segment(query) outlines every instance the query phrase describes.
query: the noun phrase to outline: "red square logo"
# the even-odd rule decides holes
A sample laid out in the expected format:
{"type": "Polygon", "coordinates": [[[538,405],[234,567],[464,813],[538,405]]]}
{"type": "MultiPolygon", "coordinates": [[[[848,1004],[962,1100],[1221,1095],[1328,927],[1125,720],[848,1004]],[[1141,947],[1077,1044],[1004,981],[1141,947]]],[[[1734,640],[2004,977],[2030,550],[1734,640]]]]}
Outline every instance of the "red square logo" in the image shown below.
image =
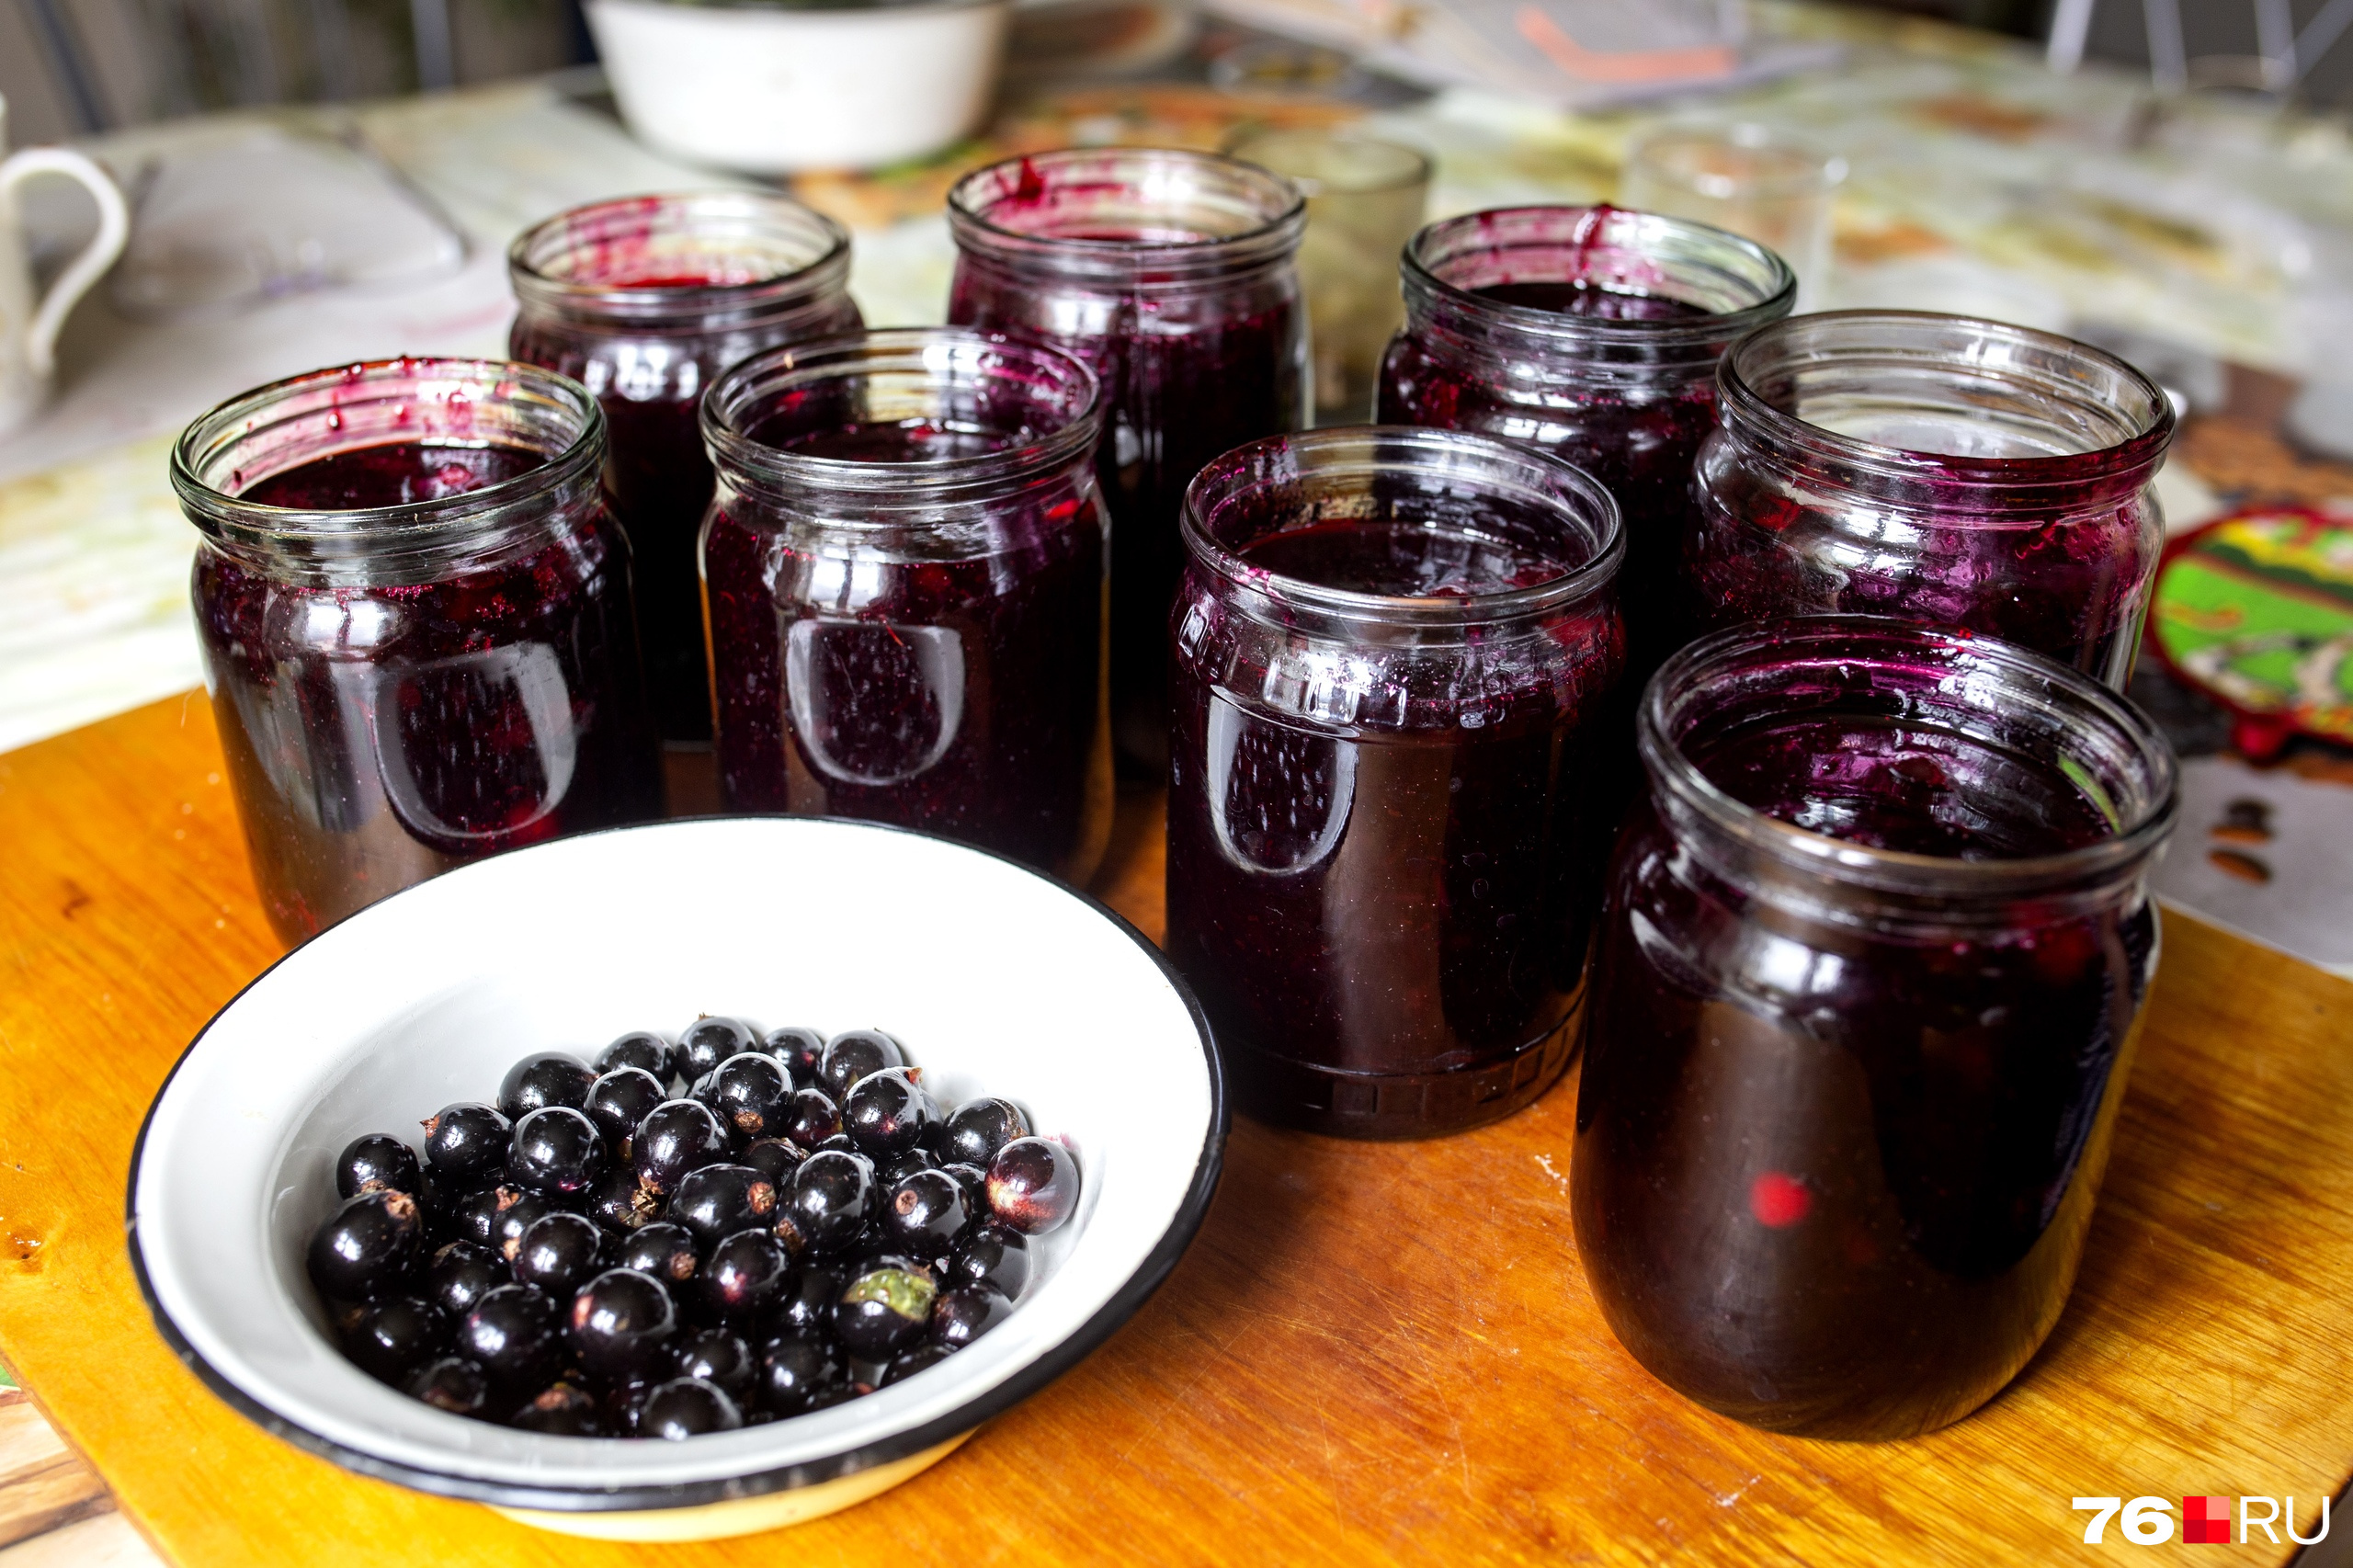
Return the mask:
{"type": "Polygon", "coordinates": [[[2232,1539],[2231,1499],[2221,1496],[2192,1496],[2182,1499],[2183,1540],[2184,1543],[2208,1543],[2229,1544],[2232,1539]]]}

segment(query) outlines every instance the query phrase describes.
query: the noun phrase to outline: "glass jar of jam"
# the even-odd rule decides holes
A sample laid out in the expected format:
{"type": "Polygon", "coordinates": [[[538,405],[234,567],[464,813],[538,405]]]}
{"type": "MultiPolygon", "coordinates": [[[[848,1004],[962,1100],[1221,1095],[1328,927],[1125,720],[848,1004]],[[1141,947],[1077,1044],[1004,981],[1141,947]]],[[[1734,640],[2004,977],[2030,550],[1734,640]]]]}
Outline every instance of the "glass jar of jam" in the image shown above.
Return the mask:
{"type": "Polygon", "coordinates": [[[1103,386],[1104,415],[1097,472],[1117,540],[1111,592],[1113,733],[1123,755],[1154,773],[1165,763],[1167,731],[1166,614],[1185,559],[1177,522],[1186,486],[1207,461],[1240,443],[1309,424],[1306,319],[1293,257],[1304,229],[1303,199],[1287,180],[1253,165],[1197,152],[1117,148],[1035,153],[982,169],[963,178],[949,195],[949,223],[960,253],[948,310],[950,323],[1049,342],[1087,362],[1103,386]]]}
{"type": "Polygon", "coordinates": [[[511,355],[582,381],[604,406],[609,447],[604,482],[609,501],[632,542],[642,642],[655,721],[665,741],[700,743],[710,736],[711,713],[696,553],[698,535],[714,481],[698,420],[701,395],[721,372],[762,349],[855,329],[862,318],[847,292],[850,237],[835,222],[779,195],[717,191],[617,199],[565,210],[521,234],[509,252],[509,273],[520,310],[509,335],[511,355]]]}
{"type": "Polygon", "coordinates": [[[1574,1151],[1571,1195],[1578,1249],[1597,1299],[1619,1340],[1662,1381],[1713,1410],[1771,1431],[1859,1440],[1905,1437],[1960,1420],[2021,1369],[2056,1322],[2075,1278],[2157,955],[2157,919],[2145,878],[2176,818],[2176,767],[2165,744],[2139,710],[2075,670],[1995,640],[1874,618],[1816,617],[1718,633],[1676,654],[1646,689],[1637,725],[1650,790],[1617,846],[1595,966],[1574,1151]]]}
{"type": "Polygon", "coordinates": [[[2175,426],[2175,411],[2160,387],[2120,358],[2082,343],[2014,325],[1926,313],[1846,311],[1793,318],[1756,333],[1726,357],[1719,375],[1721,427],[1700,456],[1695,512],[1681,551],[1693,614],[1703,631],[1817,612],[1872,613],[1989,634],[2043,653],[2121,690],[2131,673],[2164,536],[2152,483],[2175,426]]]}
{"type": "Polygon", "coordinates": [[[596,403],[577,382],[526,365],[464,359],[399,359],[319,371],[248,392],[197,419],[176,445],[171,473],[185,513],[203,535],[193,570],[194,608],[219,729],[256,881],[274,930],[292,943],[383,896],[470,858],[582,830],[658,816],[661,784],[636,645],[627,543],[598,494],[605,426],[596,403]]]}
{"type": "Polygon", "coordinates": [[[1626,564],[1620,583],[1631,641],[1630,684],[1634,689],[1688,635],[1676,588],[1677,549],[1689,524],[1691,472],[1702,442],[1715,426],[1715,368],[1728,347],[1753,328],[1787,315],[1795,299],[1795,278],[1781,258],[1748,239],[1689,221],[1616,209],[1542,206],[1482,211],[1428,225],[1415,236],[1401,261],[1407,322],[1388,350],[1381,370],[1377,415],[1381,421],[1479,431],[1553,451],[1599,479],[1617,500],[1625,524],[1626,564]]]}
{"type": "Polygon", "coordinates": [[[1051,348],[949,328],[859,334],[761,354],[721,378],[705,406],[705,430],[720,478],[702,540],[722,799],[732,810],[851,816],[929,830],[995,850],[1083,883],[1108,846],[1113,788],[1105,670],[1107,529],[1092,465],[1102,420],[1097,382],[1081,362],[1051,348]]]}
{"type": "Polygon", "coordinates": [[[1168,949],[1208,1008],[1242,1104],[1260,1118],[1350,1137],[1412,1137],[1450,1132],[1505,1116],[1540,1095],[1572,1056],[1603,844],[1597,755],[1624,726],[1614,702],[1626,655],[1615,586],[1622,549],[1616,506],[1597,483],[1560,460],[1472,434],[1367,426],[1261,440],[1219,458],[1191,485],[1183,524],[1190,560],[1173,610],[1173,695],[1167,852],[1168,949]]]}

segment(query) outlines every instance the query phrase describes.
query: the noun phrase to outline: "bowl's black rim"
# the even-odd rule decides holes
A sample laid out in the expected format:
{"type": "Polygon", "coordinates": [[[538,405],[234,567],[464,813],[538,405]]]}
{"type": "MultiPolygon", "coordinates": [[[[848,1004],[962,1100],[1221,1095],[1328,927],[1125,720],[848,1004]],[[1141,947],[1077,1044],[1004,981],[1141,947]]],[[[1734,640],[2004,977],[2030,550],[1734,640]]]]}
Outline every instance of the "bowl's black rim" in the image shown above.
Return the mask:
{"type": "MultiPolygon", "coordinates": [[[[178,1057],[148,1107],[135,1141],[125,1193],[125,1240],[135,1278],[159,1333],[175,1353],[216,1395],[264,1430],[353,1471],[434,1494],[511,1508],[554,1512],[603,1513],[691,1508],[821,1483],[904,1459],[965,1434],[1044,1388],[1097,1348],[1158,1290],[1198,1233],[1219,1184],[1232,1113],[1222,1057],[1207,1016],[1192,990],[1162,950],[1122,916],[1092,895],[996,851],[915,829],[839,817],[782,817],[743,814],[672,820],[684,823],[814,821],[930,839],[1004,862],[1074,897],[1114,926],[1148,956],[1182,1001],[1194,1025],[1210,1078],[1211,1119],[1188,1190],[1166,1230],[1141,1265],[1101,1308],[1072,1334],[1003,1383],[930,1422],[835,1455],[738,1477],[622,1488],[532,1486],[483,1480],[391,1460],[335,1441],[286,1418],[240,1388],[194,1349],[158,1301],[139,1243],[135,1199],[153,1114],[183,1065],[222,1015],[278,967],[342,922],[338,921],[281,955],[211,1017],[178,1057]]],[[[668,825],[659,822],[596,830],[551,841],[548,847],[585,838],[668,825]]]]}

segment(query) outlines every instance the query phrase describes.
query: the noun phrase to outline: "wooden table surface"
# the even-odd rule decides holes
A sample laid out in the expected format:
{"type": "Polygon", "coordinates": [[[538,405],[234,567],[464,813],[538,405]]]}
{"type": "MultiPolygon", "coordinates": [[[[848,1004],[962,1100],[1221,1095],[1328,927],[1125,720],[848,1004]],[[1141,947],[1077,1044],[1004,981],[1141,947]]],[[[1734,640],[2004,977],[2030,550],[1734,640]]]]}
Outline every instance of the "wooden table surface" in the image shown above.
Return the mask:
{"type": "MultiPolygon", "coordinates": [[[[1873,1447],[1767,1437],[1703,1412],[1650,1381],[1602,1326],[1573,1253],[1566,1191],[1574,1083],[1503,1124],[1441,1142],[1363,1146],[1236,1122],[1222,1190],[1198,1241],[1165,1290],[1097,1356],[906,1487],[793,1534],[661,1550],[672,1563],[803,1563],[1085,1562],[1644,1562],[1673,1554],[1740,1563],[2043,1562],[2088,1556],[2073,1495],[2295,1494],[2303,1526],[2353,1467],[2353,986],[2182,918],[2167,918],[2164,961],[2077,1291],[2051,1342],[2019,1381],[1978,1415],[1928,1438],[1873,1447]]],[[[154,1335],[127,1263],[121,1228],[124,1179],[139,1120],[175,1058],[209,1017],[278,952],[250,883],[205,699],[193,693],[0,758],[0,1352],[164,1555],[181,1564],[624,1563],[647,1552],[540,1534],[479,1508],[355,1477],[263,1434],[209,1394],[154,1335]]],[[[1160,923],[1157,802],[1125,801],[1108,896],[1148,931],[1160,923]]],[[[2285,1546],[2236,1548],[2232,1561],[2284,1562],[2285,1546]]]]}

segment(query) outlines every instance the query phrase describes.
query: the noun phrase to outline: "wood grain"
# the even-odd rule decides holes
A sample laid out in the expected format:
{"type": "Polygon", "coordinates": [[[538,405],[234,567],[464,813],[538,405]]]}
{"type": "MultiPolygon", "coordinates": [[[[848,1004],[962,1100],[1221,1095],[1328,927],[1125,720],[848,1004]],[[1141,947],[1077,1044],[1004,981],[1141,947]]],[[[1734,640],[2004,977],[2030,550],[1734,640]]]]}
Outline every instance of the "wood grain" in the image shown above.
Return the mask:
{"type": "MultiPolygon", "coordinates": [[[[1436,1143],[1365,1146],[1236,1124],[1224,1187],[1199,1241],[1162,1294],[1092,1359],[904,1489],[792,1534],[797,1564],[958,1562],[1644,1562],[1679,1554],[1708,1562],[1820,1564],[2044,1562],[2085,1555],[2073,1494],[2295,1494],[2303,1518],[2353,1468],[2353,986],[2185,919],[2167,919],[2165,956],[2080,1286],[2051,1344],[2018,1382],[1979,1415],[1929,1438],[1870,1448],[1766,1437],[1698,1410],[1650,1381],[1602,1327],[1572,1251],[1565,1183],[1574,1085],[1495,1128],[1436,1143]]],[[[129,1154],[143,1109],[188,1039],[277,951],[253,896],[204,699],[194,694],[0,758],[0,1351],[115,1489],[122,1507],[180,1564],[625,1563],[645,1551],[543,1536],[480,1510],[352,1477],[263,1435],[209,1395],[153,1335],[126,1263],[119,1220],[129,1154]]],[[[1160,920],[1155,801],[1127,798],[1108,897],[1149,931],[1160,920]]],[[[771,1563],[787,1542],[761,1538],[663,1551],[670,1564],[771,1563]]],[[[2287,1545],[2237,1549],[2232,1562],[2284,1562],[2287,1545]]]]}

